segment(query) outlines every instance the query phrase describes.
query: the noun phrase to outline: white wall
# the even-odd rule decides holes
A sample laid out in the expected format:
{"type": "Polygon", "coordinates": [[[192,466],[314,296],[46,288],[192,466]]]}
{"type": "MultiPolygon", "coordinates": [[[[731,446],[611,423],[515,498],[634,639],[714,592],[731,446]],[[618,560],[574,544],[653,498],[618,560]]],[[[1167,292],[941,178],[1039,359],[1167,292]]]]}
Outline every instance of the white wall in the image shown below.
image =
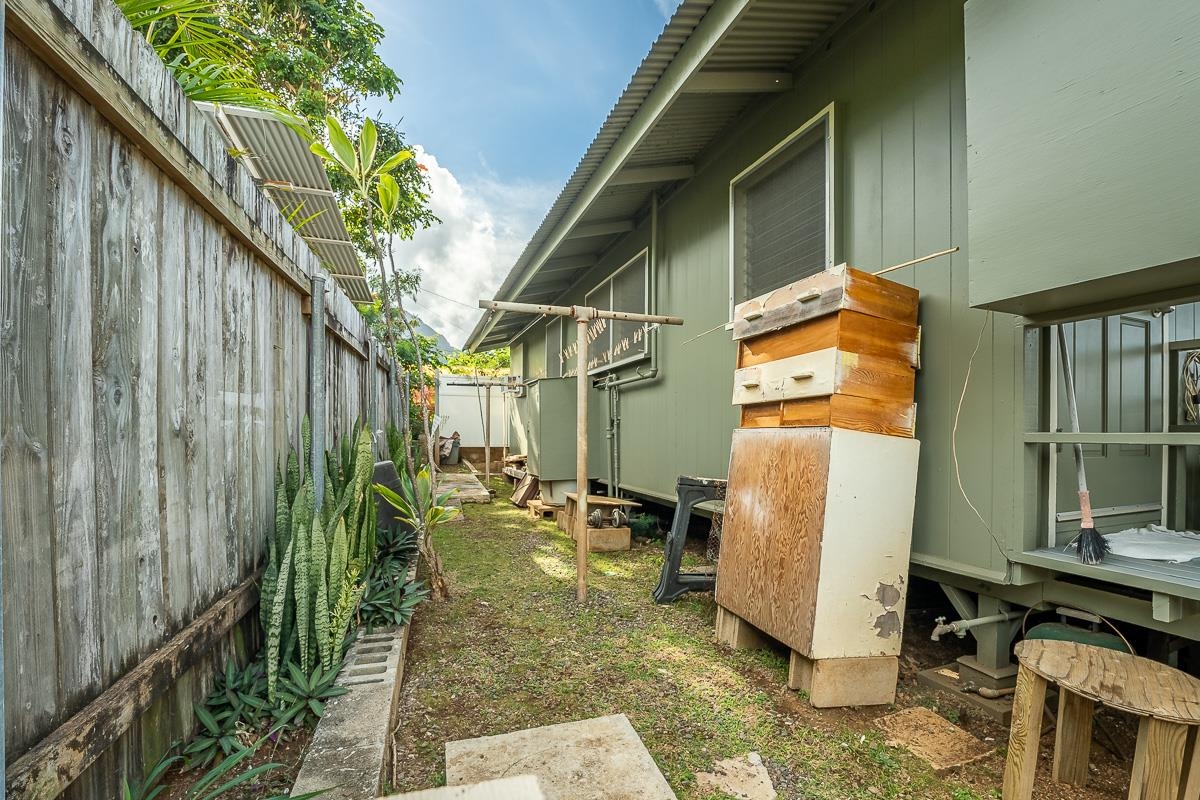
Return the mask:
{"type": "MultiPolygon", "coordinates": [[[[441,376],[438,414],[445,419],[440,430],[441,436],[449,436],[456,430],[460,435],[460,444],[464,447],[484,447],[483,411],[485,407],[487,387],[466,386],[453,384],[469,382],[472,378],[460,376],[441,376]]],[[[507,427],[506,404],[508,398],[501,386],[491,386],[491,447],[507,447],[507,427]]]]}

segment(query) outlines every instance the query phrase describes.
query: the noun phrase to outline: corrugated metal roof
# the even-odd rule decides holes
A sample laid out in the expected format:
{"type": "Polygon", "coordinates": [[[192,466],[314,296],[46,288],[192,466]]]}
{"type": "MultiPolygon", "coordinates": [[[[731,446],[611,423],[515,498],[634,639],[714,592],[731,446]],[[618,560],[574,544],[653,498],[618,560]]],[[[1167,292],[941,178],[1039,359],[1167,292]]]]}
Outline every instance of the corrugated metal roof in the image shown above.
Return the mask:
{"type": "Polygon", "coordinates": [[[256,181],[276,204],[345,292],[354,302],[370,302],[372,298],[356,249],[351,241],[323,164],[298,134],[276,118],[262,111],[234,106],[199,103],[200,107],[215,120],[230,146],[237,153],[256,181]]]}
{"type": "MultiPolygon", "coordinates": [[[[496,293],[496,299],[523,302],[551,303],[589,267],[540,276],[548,262],[570,255],[602,254],[625,234],[621,233],[577,239],[561,238],[569,217],[577,216],[575,226],[607,220],[635,220],[644,214],[652,192],[671,188],[678,180],[620,186],[606,182],[598,193],[584,193],[649,96],[709,14],[720,20],[727,13],[730,20],[700,65],[702,74],[792,72],[811,46],[834,29],[863,4],[863,0],[684,0],[648,53],[534,235],[496,293]],[[550,241],[560,240],[551,252],[543,252],[550,241]]],[[[689,93],[680,88],[669,98],[669,106],[629,150],[622,168],[691,164],[761,95],[751,91],[689,93]]],[[[530,323],[528,315],[489,312],[481,318],[466,343],[470,350],[505,345],[530,323]]]]}

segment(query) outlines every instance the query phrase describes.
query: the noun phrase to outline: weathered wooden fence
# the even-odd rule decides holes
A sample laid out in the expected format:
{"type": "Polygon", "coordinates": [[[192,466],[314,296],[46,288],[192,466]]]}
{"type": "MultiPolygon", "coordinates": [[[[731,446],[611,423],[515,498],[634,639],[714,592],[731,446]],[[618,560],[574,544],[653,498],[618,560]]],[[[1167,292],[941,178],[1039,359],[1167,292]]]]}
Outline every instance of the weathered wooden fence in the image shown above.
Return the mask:
{"type": "MultiPolygon", "coordinates": [[[[310,276],[321,268],[312,254],[230,154],[215,127],[183,97],[174,80],[109,0],[7,0],[3,66],[3,275],[0,297],[0,482],[3,533],[4,661],[8,787],[13,797],[52,797],[68,784],[66,797],[115,797],[122,774],[134,775],[193,727],[192,705],[208,691],[216,665],[253,647],[254,574],[273,515],[272,475],[300,431],[309,396],[310,276]]],[[[330,281],[326,293],[326,425],[331,441],[358,418],[400,420],[400,394],[354,306],[330,281]]]]}

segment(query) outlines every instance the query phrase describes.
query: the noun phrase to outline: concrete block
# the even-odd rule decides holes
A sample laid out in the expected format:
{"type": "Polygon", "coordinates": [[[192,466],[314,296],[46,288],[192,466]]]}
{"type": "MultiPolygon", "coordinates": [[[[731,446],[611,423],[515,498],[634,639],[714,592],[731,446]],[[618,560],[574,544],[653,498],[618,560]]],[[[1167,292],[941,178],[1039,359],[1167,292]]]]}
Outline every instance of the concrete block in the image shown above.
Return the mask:
{"type": "Polygon", "coordinates": [[[715,636],[717,641],[735,650],[748,649],[763,649],[769,646],[767,638],[757,629],[735,614],[718,605],[717,609],[715,627],[715,636]]]}
{"type": "Polygon", "coordinates": [[[402,676],[409,626],[376,630],[371,634],[362,634],[348,652],[337,682],[348,688],[348,692],[327,702],[292,790],[292,796],[314,791],[328,789],[322,800],[358,800],[377,797],[381,791],[384,766],[391,760],[391,719],[402,676]]]}
{"type": "Polygon", "coordinates": [[[675,800],[675,795],[627,718],[622,714],[548,726],[494,736],[446,743],[446,782],[448,786],[462,786],[519,772],[535,775],[547,800],[675,800]]]}

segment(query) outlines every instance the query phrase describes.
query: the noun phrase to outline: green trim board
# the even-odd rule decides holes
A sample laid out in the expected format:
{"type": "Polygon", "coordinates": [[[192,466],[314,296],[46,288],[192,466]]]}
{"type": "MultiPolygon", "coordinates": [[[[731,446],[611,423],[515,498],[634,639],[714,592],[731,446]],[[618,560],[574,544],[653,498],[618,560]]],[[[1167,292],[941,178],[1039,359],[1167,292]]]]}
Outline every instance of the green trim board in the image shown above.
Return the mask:
{"type": "Polygon", "coordinates": [[[1014,554],[1012,560],[1050,569],[1060,573],[1095,579],[1118,586],[1129,587],[1191,599],[1200,600],[1200,564],[1191,563],[1175,564],[1140,560],[1109,554],[1102,564],[1093,566],[1080,563],[1072,548],[1068,550],[1061,548],[1042,548],[1029,552],[1014,554]]]}
{"type": "Polygon", "coordinates": [[[1108,445],[1185,446],[1193,446],[1200,445],[1200,433],[1192,432],[1170,432],[1154,431],[1152,432],[1128,432],[1114,433],[1092,432],[1070,433],[1026,432],[1023,436],[1025,442],[1032,445],[1043,444],[1065,445],[1074,443],[1108,445]]]}

